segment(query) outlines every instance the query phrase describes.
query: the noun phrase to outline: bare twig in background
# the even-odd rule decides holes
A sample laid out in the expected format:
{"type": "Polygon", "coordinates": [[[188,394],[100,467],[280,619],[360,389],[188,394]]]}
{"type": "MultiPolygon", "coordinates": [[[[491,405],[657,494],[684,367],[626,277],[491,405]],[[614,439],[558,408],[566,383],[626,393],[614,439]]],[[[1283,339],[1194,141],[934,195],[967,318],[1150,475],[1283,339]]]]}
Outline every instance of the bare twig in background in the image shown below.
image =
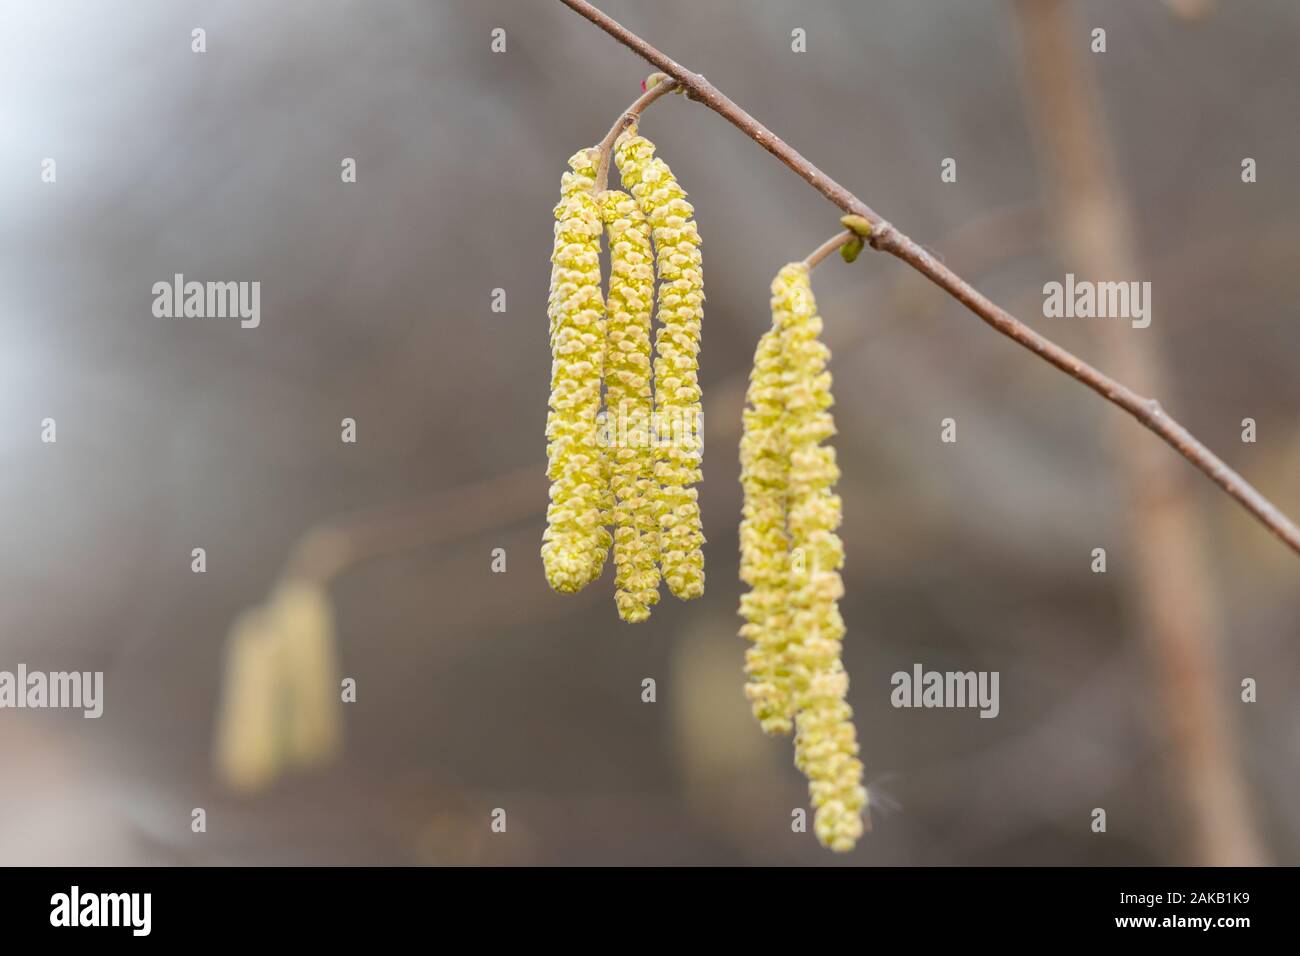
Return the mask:
{"type": "Polygon", "coordinates": [[[308,531],[296,544],[283,577],[304,580],[324,587],[342,571],[361,561],[425,547],[530,517],[536,510],[536,496],[544,469],[541,465],[531,465],[498,476],[381,509],[333,520],[308,531]]]}
{"type": "Polygon", "coordinates": [[[985,322],[1126,411],[1169,444],[1243,506],[1295,552],[1300,555],[1300,528],[1164,410],[1156,400],[1144,397],[1038,333],[981,294],[976,289],[905,234],[877,214],[858,197],[832,179],[700,75],[683,66],[584,0],[559,0],[663,72],[677,80],[688,98],[704,103],[766,149],[843,211],[865,217],[872,224],[871,246],[900,258],[966,306],[985,322]]]}
{"type": "MultiPolygon", "coordinates": [[[[1231,747],[1231,718],[1224,701],[1232,682],[1224,678],[1218,654],[1212,583],[1190,493],[1181,471],[1132,429],[1125,429],[1116,435],[1117,455],[1128,494],[1131,519],[1128,524],[1136,565],[1131,591],[1158,688],[1157,713],[1167,742],[1172,779],[1168,790],[1188,839],[1179,841],[1191,862],[1203,865],[1251,865],[1262,861],[1245,787],[1231,747]]],[[[1015,11],[1023,37],[1025,84],[1041,136],[1044,161],[1056,197],[1058,242],[1073,271],[1091,280],[1135,275],[1137,256],[1129,207],[1118,186],[1113,155],[1092,72],[1077,49],[1077,32],[1065,0],[1018,0],[1015,11]]],[[[1165,374],[1155,336],[1108,327],[1105,342],[1111,362],[1127,379],[1163,393],[1165,374]]]]}
{"type": "Polygon", "coordinates": [[[1200,20],[1215,14],[1215,0],[1165,0],[1166,5],[1174,15],[1187,20],[1200,20]]]}

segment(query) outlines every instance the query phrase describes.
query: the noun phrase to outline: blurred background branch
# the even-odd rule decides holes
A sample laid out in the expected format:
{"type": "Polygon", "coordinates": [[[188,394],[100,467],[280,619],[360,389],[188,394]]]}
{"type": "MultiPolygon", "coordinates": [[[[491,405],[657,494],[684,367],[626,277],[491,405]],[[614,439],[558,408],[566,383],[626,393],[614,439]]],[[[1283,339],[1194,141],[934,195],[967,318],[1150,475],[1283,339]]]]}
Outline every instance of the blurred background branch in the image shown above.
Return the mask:
{"type": "MultiPolygon", "coordinates": [[[[1185,838],[1180,842],[1188,862],[1197,865],[1254,865],[1263,861],[1253,822],[1253,813],[1234,754],[1232,721],[1228,705],[1238,685],[1224,673],[1219,658],[1220,631],[1215,581],[1208,571],[1200,516],[1182,469],[1127,421],[1114,422],[1113,453],[1120,471],[1129,519],[1125,525],[1135,557],[1134,573],[1124,577],[1157,688],[1155,711],[1161,739],[1166,740],[1167,798],[1178,814],[1185,838]]],[[[1081,55],[1083,33],[1073,18],[1068,0],[1015,0],[1015,10],[1022,38],[1024,88],[1039,132],[1043,177],[1054,200],[1053,226],[1062,264],[1087,281],[1126,280],[1141,274],[1131,219],[1087,56],[1081,55]]],[[[1108,324],[1103,331],[1108,366],[1147,393],[1168,394],[1169,386],[1158,338],[1162,327],[1138,330],[1108,324]]]]}

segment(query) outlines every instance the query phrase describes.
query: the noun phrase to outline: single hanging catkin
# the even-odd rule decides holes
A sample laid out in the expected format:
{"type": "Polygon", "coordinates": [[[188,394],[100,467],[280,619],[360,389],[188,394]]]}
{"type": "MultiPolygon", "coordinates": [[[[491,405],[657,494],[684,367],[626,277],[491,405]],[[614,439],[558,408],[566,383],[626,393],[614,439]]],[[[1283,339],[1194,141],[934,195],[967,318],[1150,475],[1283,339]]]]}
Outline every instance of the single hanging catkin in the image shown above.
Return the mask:
{"type": "Polygon", "coordinates": [[[655,278],[649,224],[635,201],[625,191],[607,190],[598,199],[608,236],[611,268],[608,293],[605,380],[611,485],[615,501],[613,513],[616,603],[620,618],[633,623],[645,621],[659,598],[659,486],[655,476],[655,455],[652,441],[651,322],[655,278]]]}
{"type": "Polygon", "coordinates": [[[789,635],[789,538],[786,526],[790,465],[785,443],[785,408],[784,385],[785,368],[780,330],[775,326],[763,335],[757,347],[743,417],[740,449],[743,514],[739,532],[741,556],[740,577],[751,589],[741,597],[740,614],[747,621],[739,633],[754,642],[746,652],[747,696],[765,734],[789,734],[793,728],[794,706],[787,650],[789,635]]]}
{"type": "Polygon", "coordinates": [[[704,589],[703,533],[696,485],[701,479],[702,419],[698,364],[704,298],[699,235],[691,206],[668,166],[654,155],[654,145],[638,134],[634,123],[616,141],[615,158],[625,188],[635,198],[651,227],[659,283],[657,309],[660,325],[655,341],[654,380],[655,427],[657,450],[656,478],[660,486],[660,562],[663,578],[673,594],[683,600],[701,596],[704,589]]]}
{"type": "Polygon", "coordinates": [[[600,210],[593,194],[597,166],[589,151],[583,149],[568,161],[572,171],[563,175],[561,202],[556,206],[551,281],[548,308],[553,363],[547,428],[548,477],[551,481],[548,523],[541,552],[548,584],[558,592],[575,592],[600,576],[612,539],[606,528],[610,503],[608,463],[598,437],[606,328],[599,256],[603,227],[600,210]]]}
{"type": "Polygon", "coordinates": [[[314,767],[330,762],[342,749],[342,721],[332,608],[324,589],[314,584],[291,581],[278,586],[267,611],[274,626],[282,687],[285,727],[283,739],[286,762],[295,767],[314,767]]]}
{"type": "Polygon", "coordinates": [[[782,351],[788,370],[784,392],[790,467],[787,519],[791,545],[789,654],[796,712],[795,763],[809,779],[811,800],[816,811],[815,831],[822,844],[838,852],[850,851],[863,831],[862,813],[867,801],[851,709],[845,700],[849,680],[841,661],[844,624],[836,604],[844,591],[839,570],[843,564],[843,546],[836,532],[841,520],[841,503],[833,488],[839,476],[834,449],[821,443],[834,434],[830,373],[825,369],[830,352],[820,340],[822,322],[817,313],[806,263],[791,263],[781,270],[772,286],[774,324],[780,329],[782,351]]]}
{"type": "Polygon", "coordinates": [[[217,776],[228,788],[250,794],[267,786],[278,776],[282,766],[279,725],[280,708],[278,654],[273,626],[266,611],[261,608],[244,612],[236,621],[227,642],[221,697],[216,724],[214,763],[217,776]]]}

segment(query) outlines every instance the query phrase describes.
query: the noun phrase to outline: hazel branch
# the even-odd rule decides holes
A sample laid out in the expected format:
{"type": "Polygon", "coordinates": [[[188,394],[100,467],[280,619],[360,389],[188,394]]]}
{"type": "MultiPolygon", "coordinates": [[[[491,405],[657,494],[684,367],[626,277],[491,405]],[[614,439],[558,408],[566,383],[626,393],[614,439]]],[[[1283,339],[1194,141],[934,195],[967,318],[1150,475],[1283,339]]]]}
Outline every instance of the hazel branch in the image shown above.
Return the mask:
{"type": "Polygon", "coordinates": [[[845,213],[863,217],[870,225],[869,245],[899,258],[952,296],[987,324],[1130,414],[1206,475],[1296,553],[1300,555],[1300,528],[1240,475],[1206,447],[1189,430],[1165,412],[1157,400],[1138,394],[1037,332],[993,302],[867,205],[864,201],[822,171],[698,73],[689,70],[585,0],[559,0],[677,82],[687,98],[703,103],[769,152],[845,213]]]}

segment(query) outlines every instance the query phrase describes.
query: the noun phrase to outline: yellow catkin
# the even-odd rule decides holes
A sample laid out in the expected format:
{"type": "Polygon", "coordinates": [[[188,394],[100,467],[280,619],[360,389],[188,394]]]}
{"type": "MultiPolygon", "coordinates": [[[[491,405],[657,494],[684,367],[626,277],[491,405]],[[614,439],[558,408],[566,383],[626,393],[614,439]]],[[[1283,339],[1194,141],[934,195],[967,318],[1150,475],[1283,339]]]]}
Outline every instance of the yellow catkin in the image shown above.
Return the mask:
{"type": "Polygon", "coordinates": [[[698,360],[704,297],[699,233],[693,218],[693,209],[668,166],[654,155],[654,145],[637,134],[635,123],[616,141],[615,158],[625,188],[633,195],[652,228],[659,285],[657,310],[660,326],[655,340],[654,383],[656,443],[658,447],[656,473],[660,489],[660,560],[663,577],[672,593],[683,600],[701,596],[704,590],[703,534],[696,485],[701,479],[701,395],[698,379],[698,360]]]}
{"type": "Polygon", "coordinates": [[[600,250],[603,227],[599,207],[593,194],[596,170],[592,156],[585,149],[568,160],[572,171],[563,175],[561,202],[556,206],[551,284],[548,306],[553,363],[547,429],[550,502],[541,552],[548,584],[558,592],[575,592],[600,576],[612,539],[605,527],[610,506],[609,465],[600,442],[598,420],[605,353],[605,304],[601,287],[600,250]]]}
{"type": "Polygon", "coordinates": [[[740,613],[746,622],[739,633],[753,642],[746,654],[746,695],[765,734],[789,734],[793,728],[794,704],[786,655],[789,620],[789,538],[786,527],[790,461],[785,447],[784,374],[780,330],[774,326],[760,338],[749,383],[740,448],[743,509],[739,534],[741,555],[740,576],[751,588],[741,598],[740,613]]]}
{"type": "Polygon", "coordinates": [[[214,757],[215,770],[219,779],[232,790],[248,793],[262,789],[274,779],[280,769],[278,670],[278,652],[267,614],[261,609],[242,613],[232,628],[227,644],[221,699],[218,712],[214,757]]]}
{"type": "Polygon", "coordinates": [[[833,447],[821,444],[834,434],[830,373],[825,369],[830,352],[820,340],[822,322],[816,311],[807,265],[793,262],[782,269],[773,285],[773,317],[780,332],[787,371],[784,392],[790,471],[787,521],[791,544],[789,656],[796,711],[795,763],[809,779],[817,837],[824,845],[838,852],[850,851],[863,831],[862,813],[867,801],[851,709],[847,703],[848,678],[840,658],[845,627],[836,603],[842,594],[843,545],[836,533],[841,521],[841,503],[833,488],[839,476],[833,447]]]}
{"type": "Polygon", "coordinates": [[[655,454],[651,440],[652,408],[650,332],[655,280],[649,223],[634,200],[625,192],[610,189],[598,197],[608,236],[610,255],[605,374],[608,441],[614,508],[614,550],[616,603],[620,617],[629,622],[644,622],[659,599],[659,572],[658,483],[655,477],[655,454]]]}
{"type": "Polygon", "coordinates": [[[286,759],[293,766],[308,767],[324,764],[336,756],[342,747],[342,727],[332,608],[325,594],[319,587],[303,583],[286,583],[276,590],[268,611],[275,630],[284,705],[285,730],[282,736],[286,759]]]}

